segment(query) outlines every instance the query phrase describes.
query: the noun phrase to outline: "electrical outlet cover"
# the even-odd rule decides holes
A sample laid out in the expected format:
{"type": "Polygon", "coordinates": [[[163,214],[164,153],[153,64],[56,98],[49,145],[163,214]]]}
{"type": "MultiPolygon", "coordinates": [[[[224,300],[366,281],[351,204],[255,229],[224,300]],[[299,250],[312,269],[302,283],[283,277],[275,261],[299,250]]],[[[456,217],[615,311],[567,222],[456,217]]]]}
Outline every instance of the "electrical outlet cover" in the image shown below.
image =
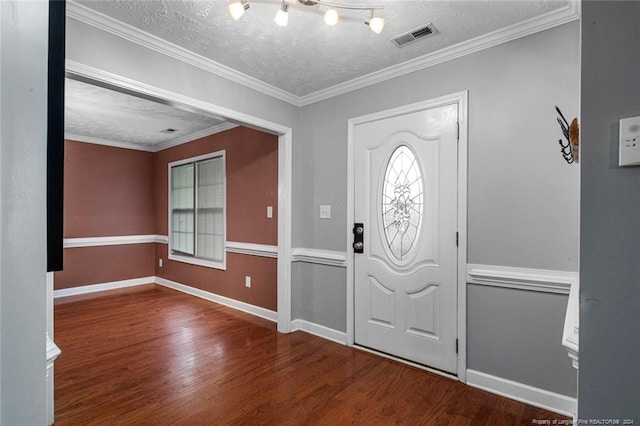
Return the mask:
{"type": "Polygon", "coordinates": [[[630,117],[632,118],[621,119],[620,123],[619,158],[619,166],[635,166],[640,165],[640,117],[630,117]]]}

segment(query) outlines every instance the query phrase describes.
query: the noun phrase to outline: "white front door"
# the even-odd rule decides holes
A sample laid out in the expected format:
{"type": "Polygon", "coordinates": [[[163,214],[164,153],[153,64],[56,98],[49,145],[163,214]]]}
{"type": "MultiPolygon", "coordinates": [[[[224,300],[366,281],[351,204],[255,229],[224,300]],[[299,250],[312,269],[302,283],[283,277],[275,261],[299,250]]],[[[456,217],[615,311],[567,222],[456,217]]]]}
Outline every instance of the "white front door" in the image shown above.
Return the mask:
{"type": "Polygon", "coordinates": [[[457,373],[457,191],[458,127],[459,103],[426,107],[404,114],[380,118],[355,125],[353,132],[355,165],[354,188],[354,220],[364,226],[363,253],[354,253],[354,320],[356,344],[451,373],[457,373]]]}

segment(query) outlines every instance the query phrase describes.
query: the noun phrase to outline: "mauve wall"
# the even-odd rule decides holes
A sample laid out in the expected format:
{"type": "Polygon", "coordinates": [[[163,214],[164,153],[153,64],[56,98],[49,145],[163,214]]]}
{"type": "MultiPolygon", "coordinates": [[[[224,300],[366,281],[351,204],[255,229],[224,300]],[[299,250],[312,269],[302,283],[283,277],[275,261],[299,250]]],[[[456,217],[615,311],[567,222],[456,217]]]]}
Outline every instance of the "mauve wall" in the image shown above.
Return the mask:
{"type": "Polygon", "coordinates": [[[64,237],[68,238],[154,234],[153,177],[153,153],[66,140],[65,145],[64,226],[64,237]]]}
{"type": "MultiPolygon", "coordinates": [[[[64,238],[101,237],[154,234],[153,175],[153,153],[66,140],[65,145],[64,226],[64,238]]],[[[54,288],[59,289],[152,276],[154,275],[154,244],[136,244],[96,247],[65,248],[63,271],[54,273],[54,288]]]]}
{"type": "MultiPolygon", "coordinates": [[[[154,159],[154,182],[156,234],[168,235],[168,163],[222,150],[226,150],[227,196],[227,241],[272,245],[277,245],[278,140],[276,136],[243,127],[239,127],[158,152],[154,159]],[[273,219],[266,218],[267,206],[273,206],[273,219]]],[[[167,259],[167,244],[156,244],[155,275],[190,286],[272,310],[277,309],[277,259],[228,253],[226,271],[196,266],[167,259]],[[252,288],[245,288],[245,276],[252,276],[252,288]],[[163,267],[159,267],[159,259],[163,259],[163,267]]]]}
{"type": "Polygon", "coordinates": [[[227,197],[227,240],[260,244],[277,245],[277,208],[278,174],[277,168],[278,154],[277,150],[278,142],[277,136],[242,127],[238,127],[233,129],[203,138],[155,153],[154,163],[155,213],[156,222],[155,233],[167,236],[168,228],[168,163],[175,161],[190,158],[226,149],[227,197]],[[266,218],[266,208],[273,205],[273,219],[266,218]]]}
{"type": "MultiPolygon", "coordinates": [[[[276,136],[243,127],[233,129],[155,153],[70,141],[66,141],[65,164],[65,238],[98,237],[157,234],[166,236],[168,227],[168,163],[221,150],[226,150],[227,194],[227,241],[277,245],[278,140],[276,136]],[[273,219],[266,218],[267,206],[273,206],[273,219]]],[[[277,259],[229,253],[227,257],[227,267],[225,271],[167,260],[167,245],[150,243],[64,249],[64,271],[54,273],[55,290],[153,276],[158,276],[186,285],[273,310],[277,309],[277,259]],[[252,276],[251,288],[245,287],[245,276],[252,276]],[[158,259],[163,259],[163,267],[159,267],[158,259]]]]}

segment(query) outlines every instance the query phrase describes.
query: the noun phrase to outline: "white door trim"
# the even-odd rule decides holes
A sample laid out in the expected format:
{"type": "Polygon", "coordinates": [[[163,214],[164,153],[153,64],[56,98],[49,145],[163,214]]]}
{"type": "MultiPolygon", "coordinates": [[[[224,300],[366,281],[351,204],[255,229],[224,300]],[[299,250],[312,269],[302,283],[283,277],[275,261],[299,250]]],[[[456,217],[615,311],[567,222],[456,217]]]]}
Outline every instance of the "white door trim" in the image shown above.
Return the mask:
{"type": "Polygon", "coordinates": [[[136,81],[73,61],[66,60],[66,72],[73,76],[116,87],[133,92],[174,105],[192,108],[227,119],[234,122],[278,135],[278,237],[277,280],[277,327],[279,332],[286,333],[291,332],[291,239],[292,207],[291,203],[292,185],[292,128],[259,118],[251,115],[182,95],[136,81]]]}
{"type": "Polygon", "coordinates": [[[348,168],[347,173],[347,227],[346,231],[348,238],[346,262],[347,272],[346,293],[347,308],[346,341],[348,346],[354,346],[355,340],[354,317],[355,313],[354,298],[354,253],[351,245],[352,239],[352,229],[354,221],[355,174],[355,126],[361,124],[373,121],[411,113],[416,111],[458,102],[459,108],[458,185],[458,231],[459,235],[457,277],[457,324],[458,346],[457,376],[460,381],[466,382],[466,296],[467,232],[467,179],[468,117],[468,91],[464,91],[408,105],[349,119],[348,124],[347,157],[348,168]]]}

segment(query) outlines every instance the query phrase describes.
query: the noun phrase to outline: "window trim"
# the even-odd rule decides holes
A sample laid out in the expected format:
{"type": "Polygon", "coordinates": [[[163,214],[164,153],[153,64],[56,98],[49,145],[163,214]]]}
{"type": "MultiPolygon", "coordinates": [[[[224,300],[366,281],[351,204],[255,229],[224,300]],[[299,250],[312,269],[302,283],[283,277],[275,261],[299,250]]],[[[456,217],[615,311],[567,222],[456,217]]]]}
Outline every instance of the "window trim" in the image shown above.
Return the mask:
{"type": "MultiPolygon", "coordinates": [[[[168,259],[181,262],[215,269],[226,270],[227,220],[227,185],[226,162],[226,150],[221,150],[201,155],[168,163],[168,175],[167,179],[168,185],[167,219],[168,225],[168,240],[167,251],[168,259]],[[223,242],[222,253],[222,261],[218,261],[181,254],[172,252],[173,235],[172,228],[172,168],[178,166],[190,163],[195,163],[218,157],[222,157],[223,189],[223,233],[222,238],[223,242]]],[[[194,234],[197,234],[196,222],[194,217],[194,234]]],[[[194,250],[196,250],[196,242],[194,239],[194,250]]],[[[197,203],[193,208],[197,211],[197,203]]]]}

